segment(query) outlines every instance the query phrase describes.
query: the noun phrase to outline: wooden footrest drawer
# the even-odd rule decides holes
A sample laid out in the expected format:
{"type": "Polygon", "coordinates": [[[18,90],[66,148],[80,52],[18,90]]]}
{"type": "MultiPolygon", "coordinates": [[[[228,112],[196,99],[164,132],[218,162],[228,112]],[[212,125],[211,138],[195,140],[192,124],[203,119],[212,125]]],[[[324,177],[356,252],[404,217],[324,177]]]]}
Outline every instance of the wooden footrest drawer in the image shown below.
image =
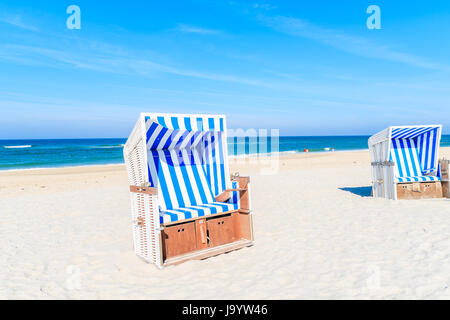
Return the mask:
{"type": "Polygon", "coordinates": [[[235,241],[235,228],[232,216],[228,215],[226,216],[215,217],[207,219],[207,225],[209,240],[209,247],[217,246],[235,241]]]}
{"type": "Polygon", "coordinates": [[[421,199],[442,198],[443,196],[442,186],[441,182],[419,182],[415,183],[402,183],[397,185],[397,191],[398,199],[421,199]]]}
{"type": "Polygon", "coordinates": [[[196,241],[195,222],[190,222],[188,223],[178,224],[165,227],[163,231],[163,239],[164,257],[168,258],[183,254],[194,251],[197,247],[196,241]]]}
{"type": "Polygon", "coordinates": [[[202,251],[222,246],[244,240],[253,241],[251,225],[251,215],[248,213],[241,213],[237,211],[231,213],[215,216],[202,217],[197,219],[163,226],[162,234],[162,241],[163,261],[177,259],[182,256],[186,256],[197,251],[202,251]]]}

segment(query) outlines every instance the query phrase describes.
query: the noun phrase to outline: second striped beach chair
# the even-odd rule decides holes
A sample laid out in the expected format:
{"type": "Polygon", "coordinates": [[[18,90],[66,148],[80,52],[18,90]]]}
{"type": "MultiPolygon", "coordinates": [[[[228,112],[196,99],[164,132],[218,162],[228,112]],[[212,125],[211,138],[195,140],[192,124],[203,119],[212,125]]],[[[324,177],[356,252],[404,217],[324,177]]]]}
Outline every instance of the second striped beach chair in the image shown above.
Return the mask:
{"type": "Polygon", "coordinates": [[[390,199],[416,199],[449,197],[448,159],[439,161],[439,148],[442,129],[442,125],[422,125],[418,126],[396,126],[390,127],[376,134],[369,138],[369,146],[372,163],[373,191],[374,197],[384,197],[390,199]]]}

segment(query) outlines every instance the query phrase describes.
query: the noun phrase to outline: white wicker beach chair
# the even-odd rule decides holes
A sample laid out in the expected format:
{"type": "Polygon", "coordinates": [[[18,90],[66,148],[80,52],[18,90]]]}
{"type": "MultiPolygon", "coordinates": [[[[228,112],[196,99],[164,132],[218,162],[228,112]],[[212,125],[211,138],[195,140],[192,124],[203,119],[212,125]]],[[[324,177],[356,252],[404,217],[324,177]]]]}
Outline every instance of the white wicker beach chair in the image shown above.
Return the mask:
{"type": "Polygon", "coordinates": [[[248,246],[253,245],[252,217],[250,205],[250,181],[248,177],[229,176],[226,125],[225,116],[195,115],[178,115],[143,113],[140,117],[124,147],[124,154],[130,186],[135,254],[160,268],[193,259],[200,259],[248,246]]]}
{"type": "Polygon", "coordinates": [[[448,194],[448,161],[439,160],[439,149],[442,127],[441,125],[422,125],[420,126],[398,126],[390,127],[376,134],[369,138],[369,146],[372,164],[372,179],[373,197],[382,197],[390,199],[409,199],[440,198],[448,194]]]}

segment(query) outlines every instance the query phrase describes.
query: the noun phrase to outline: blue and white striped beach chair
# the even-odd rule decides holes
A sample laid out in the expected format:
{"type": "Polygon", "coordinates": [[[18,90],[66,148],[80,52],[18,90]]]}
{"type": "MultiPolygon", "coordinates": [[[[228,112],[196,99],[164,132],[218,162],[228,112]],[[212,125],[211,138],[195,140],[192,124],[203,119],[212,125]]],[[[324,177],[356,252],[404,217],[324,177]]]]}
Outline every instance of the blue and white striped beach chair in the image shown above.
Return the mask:
{"type": "Polygon", "coordinates": [[[250,245],[253,241],[249,191],[250,183],[248,177],[235,177],[231,179],[229,170],[225,116],[149,114],[141,114],[138,122],[124,147],[124,155],[128,173],[131,193],[135,251],[138,256],[161,267],[182,262],[186,260],[203,258],[250,245]]]}
{"type": "Polygon", "coordinates": [[[373,195],[376,197],[385,197],[390,199],[405,198],[413,198],[436,197],[442,197],[441,175],[439,165],[439,146],[440,144],[442,125],[429,125],[425,126],[402,126],[390,127],[369,138],[369,146],[372,163],[373,187],[373,195]],[[417,183],[428,183],[425,185],[420,185],[417,183]],[[424,191],[424,186],[429,189],[424,191]]]}

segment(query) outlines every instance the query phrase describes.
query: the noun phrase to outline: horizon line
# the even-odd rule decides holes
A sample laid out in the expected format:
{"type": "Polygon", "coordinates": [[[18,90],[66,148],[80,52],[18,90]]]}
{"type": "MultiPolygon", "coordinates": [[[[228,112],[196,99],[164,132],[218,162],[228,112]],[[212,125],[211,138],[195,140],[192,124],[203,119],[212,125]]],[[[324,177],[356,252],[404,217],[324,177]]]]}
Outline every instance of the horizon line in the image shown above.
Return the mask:
{"type": "MultiPolygon", "coordinates": [[[[119,139],[126,140],[129,138],[125,137],[107,137],[109,138],[102,137],[104,138],[96,137],[93,137],[89,138],[5,138],[0,138],[0,141],[16,141],[25,140],[29,141],[48,140],[94,140],[119,139]]],[[[309,137],[369,137],[373,135],[368,134],[364,134],[348,135],[343,134],[341,135],[281,135],[277,137],[282,138],[287,138],[304,137],[308,138],[309,137]]],[[[448,133],[442,133],[442,136],[450,136],[450,132],[448,133]]],[[[229,138],[233,138],[231,137],[226,137],[229,138]]]]}

